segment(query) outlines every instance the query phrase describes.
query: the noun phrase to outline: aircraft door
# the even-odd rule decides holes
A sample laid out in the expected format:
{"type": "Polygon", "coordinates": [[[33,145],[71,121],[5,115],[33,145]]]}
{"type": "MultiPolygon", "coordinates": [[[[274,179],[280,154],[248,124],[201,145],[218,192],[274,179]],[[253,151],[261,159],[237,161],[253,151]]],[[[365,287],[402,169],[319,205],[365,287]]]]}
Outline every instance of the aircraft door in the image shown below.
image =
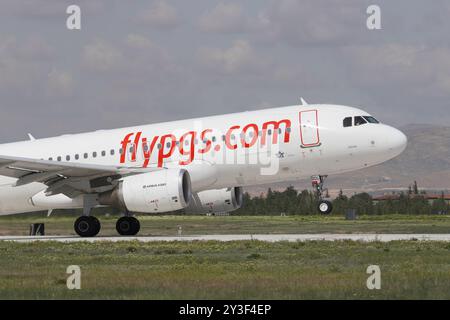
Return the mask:
{"type": "Polygon", "coordinates": [[[318,122],[318,110],[308,110],[302,111],[299,114],[300,129],[301,145],[302,148],[307,148],[316,147],[321,145],[320,138],[318,122]]]}

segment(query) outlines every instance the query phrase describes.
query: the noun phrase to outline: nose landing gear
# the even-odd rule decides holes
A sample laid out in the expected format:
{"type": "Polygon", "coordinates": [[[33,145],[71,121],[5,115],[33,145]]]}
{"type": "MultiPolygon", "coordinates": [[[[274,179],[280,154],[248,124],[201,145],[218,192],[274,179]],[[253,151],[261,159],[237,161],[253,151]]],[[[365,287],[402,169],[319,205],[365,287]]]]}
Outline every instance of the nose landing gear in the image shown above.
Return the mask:
{"type": "Polygon", "coordinates": [[[326,192],[329,190],[322,188],[324,187],[325,179],[329,176],[325,175],[319,175],[317,176],[313,176],[311,177],[312,185],[317,195],[319,200],[318,207],[317,206],[318,210],[321,214],[329,214],[332,212],[333,208],[332,204],[329,200],[324,200],[324,192],[326,192]]]}
{"type": "Polygon", "coordinates": [[[326,200],[320,200],[319,204],[318,205],[318,211],[323,214],[330,214],[332,211],[333,207],[331,202],[326,200]]]}

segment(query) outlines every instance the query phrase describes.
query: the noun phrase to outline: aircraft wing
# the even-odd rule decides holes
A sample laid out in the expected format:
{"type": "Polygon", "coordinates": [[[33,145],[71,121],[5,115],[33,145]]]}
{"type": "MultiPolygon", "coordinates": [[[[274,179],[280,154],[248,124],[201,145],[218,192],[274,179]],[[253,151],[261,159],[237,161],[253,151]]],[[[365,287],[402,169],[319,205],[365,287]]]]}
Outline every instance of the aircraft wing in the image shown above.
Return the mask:
{"type": "Polygon", "coordinates": [[[135,174],[161,170],[161,168],[150,168],[132,167],[101,165],[69,162],[62,162],[0,155],[0,175],[17,178],[16,186],[20,186],[35,182],[45,183],[48,187],[46,193],[50,195],[62,193],[72,198],[84,193],[93,193],[107,191],[111,189],[116,185],[118,180],[124,176],[135,174]]]}

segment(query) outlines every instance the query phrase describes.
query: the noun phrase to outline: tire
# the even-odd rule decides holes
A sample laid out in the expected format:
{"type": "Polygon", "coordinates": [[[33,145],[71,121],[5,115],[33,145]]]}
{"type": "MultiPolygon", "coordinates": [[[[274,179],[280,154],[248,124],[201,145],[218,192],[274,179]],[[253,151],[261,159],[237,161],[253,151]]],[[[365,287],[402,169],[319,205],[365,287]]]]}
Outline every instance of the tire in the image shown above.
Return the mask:
{"type": "Polygon", "coordinates": [[[95,228],[94,230],[94,234],[95,232],[94,236],[98,234],[100,232],[101,228],[101,224],[99,220],[95,217],[93,216],[88,217],[91,218],[93,220],[95,228]]]}
{"type": "Polygon", "coordinates": [[[132,225],[132,234],[130,235],[135,235],[139,233],[140,229],[140,224],[139,220],[134,217],[130,217],[132,225]]]}
{"type": "Polygon", "coordinates": [[[94,217],[90,216],[81,216],[75,221],[74,225],[74,229],[77,234],[82,237],[92,237],[96,236],[99,232],[101,228],[101,225],[98,219],[94,217]]]}
{"type": "Polygon", "coordinates": [[[317,207],[319,212],[322,214],[329,214],[332,212],[333,208],[331,201],[323,200],[319,202],[318,207],[317,207]]]}
{"type": "Polygon", "coordinates": [[[132,217],[122,217],[120,218],[119,218],[116,224],[116,229],[119,234],[123,236],[132,236],[137,234],[140,230],[140,224],[138,220],[136,218],[132,217]]]}

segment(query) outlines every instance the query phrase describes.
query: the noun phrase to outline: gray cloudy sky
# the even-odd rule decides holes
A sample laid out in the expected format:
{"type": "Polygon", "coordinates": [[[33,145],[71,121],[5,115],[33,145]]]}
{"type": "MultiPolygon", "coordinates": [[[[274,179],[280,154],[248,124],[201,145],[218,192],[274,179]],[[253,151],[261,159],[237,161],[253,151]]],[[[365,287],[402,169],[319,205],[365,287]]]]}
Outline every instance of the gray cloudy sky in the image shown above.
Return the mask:
{"type": "Polygon", "coordinates": [[[393,0],[305,0],[190,1],[50,0],[0,0],[0,142],[24,140],[28,131],[38,137],[225,113],[277,106],[297,104],[300,96],[313,103],[331,103],[360,106],[390,124],[426,123],[445,124],[450,123],[450,1],[393,0]],[[66,30],[66,9],[69,4],[78,4],[82,11],[82,31],[66,30]],[[370,31],[366,28],[366,9],[369,4],[378,4],[382,11],[382,30],[370,31]]]}

